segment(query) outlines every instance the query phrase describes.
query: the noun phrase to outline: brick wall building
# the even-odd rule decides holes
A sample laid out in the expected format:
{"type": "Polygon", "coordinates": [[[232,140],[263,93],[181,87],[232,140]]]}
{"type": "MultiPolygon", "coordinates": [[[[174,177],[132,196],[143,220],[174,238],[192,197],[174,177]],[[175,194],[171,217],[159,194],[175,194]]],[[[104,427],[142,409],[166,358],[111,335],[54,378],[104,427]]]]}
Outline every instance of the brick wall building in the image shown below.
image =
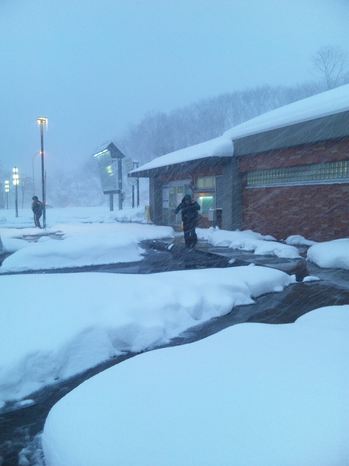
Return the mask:
{"type": "Polygon", "coordinates": [[[255,230],[265,234],[271,234],[278,238],[283,238],[296,233],[311,239],[320,241],[330,239],[349,236],[349,137],[341,139],[302,145],[295,147],[276,150],[239,158],[239,169],[242,180],[242,228],[255,230]]]}
{"type": "MultiPolygon", "coordinates": [[[[178,181],[182,180],[181,193],[189,189],[202,200],[202,206],[209,198],[213,211],[220,212],[221,226],[225,229],[250,229],[282,239],[294,234],[301,234],[307,238],[320,241],[349,236],[349,84],[288,105],[259,116],[233,128],[214,140],[165,155],[156,159],[134,171],[132,176],[146,176],[150,178],[150,200],[154,223],[173,224],[173,219],[165,214],[171,200],[170,191],[176,192],[178,181]],[[210,185],[203,189],[209,180],[210,185]]],[[[215,224],[214,217],[209,220],[208,224],[215,224]]]]}

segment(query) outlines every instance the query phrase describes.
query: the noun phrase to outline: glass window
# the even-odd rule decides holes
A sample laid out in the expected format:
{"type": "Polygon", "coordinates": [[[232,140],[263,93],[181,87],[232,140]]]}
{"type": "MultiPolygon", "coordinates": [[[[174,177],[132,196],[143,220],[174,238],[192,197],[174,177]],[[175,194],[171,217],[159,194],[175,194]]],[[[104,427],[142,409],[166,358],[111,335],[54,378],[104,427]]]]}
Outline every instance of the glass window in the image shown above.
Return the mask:
{"type": "Polygon", "coordinates": [[[252,171],[247,173],[247,187],[285,186],[290,185],[298,185],[317,184],[334,182],[339,183],[349,182],[349,160],[334,162],[294,167],[265,170],[260,170],[252,171]]]}
{"type": "Polygon", "coordinates": [[[215,176],[206,176],[204,177],[198,177],[197,182],[197,188],[200,189],[215,189],[215,176]]]}
{"type": "Polygon", "coordinates": [[[201,214],[206,216],[210,214],[214,210],[215,206],[215,201],[214,196],[210,195],[199,195],[198,200],[198,202],[201,208],[200,211],[201,214]]]}
{"type": "Polygon", "coordinates": [[[163,186],[162,191],[162,214],[163,222],[168,225],[180,225],[181,221],[181,217],[180,213],[176,215],[174,212],[175,209],[182,200],[185,194],[191,194],[191,188],[186,180],[181,180],[179,181],[175,181],[163,186]]]}

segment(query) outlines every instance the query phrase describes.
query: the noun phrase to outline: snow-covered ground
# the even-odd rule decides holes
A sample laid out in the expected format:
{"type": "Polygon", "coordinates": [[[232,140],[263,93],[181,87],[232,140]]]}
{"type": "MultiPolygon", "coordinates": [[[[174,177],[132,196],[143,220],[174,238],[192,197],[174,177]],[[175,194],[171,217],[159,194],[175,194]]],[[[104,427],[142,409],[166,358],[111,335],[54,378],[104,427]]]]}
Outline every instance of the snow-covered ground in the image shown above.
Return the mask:
{"type": "Polygon", "coordinates": [[[310,247],[307,253],[307,259],[320,267],[327,268],[336,268],[349,269],[349,238],[345,238],[341,239],[319,243],[318,243],[310,247]]]}
{"type": "MultiPolygon", "coordinates": [[[[144,207],[113,212],[107,212],[104,207],[80,208],[48,209],[48,227],[45,231],[32,227],[32,214],[29,210],[21,212],[21,216],[16,218],[13,211],[0,211],[0,234],[3,245],[3,251],[13,254],[4,260],[0,269],[0,273],[17,272],[35,270],[64,268],[137,261],[142,260],[143,251],[139,245],[141,240],[166,238],[174,236],[173,228],[145,224],[144,207]],[[38,240],[33,242],[36,236],[38,240]]],[[[228,231],[211,228],[209,229],[198,229],[198,237],[216,246],[224,246],[263,255],[273,255],[284,258],[300,258],[296,247],[276,242],[273,237],[263,235],[250,231],[228,231]]]]}
{"type": "MultiPolygon", "coordinates": [[[[158,239],[175,236],[172,228],[146,224],[145,207],[112,212],[108,212],[105,207],[95,207],[89,208],[79,207],[75,208],[48,209],[48,228],[44,231],[32,227],[32,214],[29,209],[21,211],[21,216],[16,218],[13,211],[0,210],[0,234],[4,252],[14,253],[3,262],[0,272],[9,272],[103,264],[141,260],[143,251],[139,246],[140,241],[148,239],[158,239]],[[23,238],[39,236],[47,234],[36,242],[29,242],[23,238]],[[62,241],[57,240],[54,236],[58,231],[62,241]]],[[[286,244],[276,241],[273,237],[248,230],[244,231],[229,231],[216,228],[202,229],[198,227],[197,232],[199,240],[208,241],[211,245],[252,252],[259,255],[272,255],[282,258],[297,259],[301,257],[296,246],[310,246],[307,258],[321,267],[349,269],[349,239],[342,239],[320,243],[311,242],[299,235],[288,236],[286,244]]]]}
{"type": "Polygon", "coordinates": [[[252,303],[254,298],[268,292],[281,291],[286,286],[294,282],[295,278],[277,270],[263,267],[250,266],[224,269],[209,269],[173,272],[144,275],[93,273],[2,276],[0,282],[0,293],[3,304],[0,315],[0,327],[2,331],[0,342],[0,403],[9,400],[21,399],[44,386],[72,376],[125,351],[141,351],[165,343],[185,330],[201,322],[230,312],[234,306],[252,303]]]}
{"type": "MultiPolygon", "coordinates": [[[[139,245],[140,241],[148,239],[158,239],[172,237],[174,233],[172,227],[163,227],[151,225],[143,225],[135,223],[114,223],[101,223],[57,224],[54,229],[64,235],[59,239],[48,236],[41,237],[37,242],[25,242],[19,239],[8,238],[4,235],[3,241],[5,246],[20,247],[16,252],[5,259],[0,268],[0,273],[9,272],[17,272],[29,270],[51,269],[69,267],[77,267],[91,265],[118,263],[123,263],[142,260],[144,251],[139,245]]],[[[19,234],[28,234],[22,232],[19,234]]]]}
{"type": "MultiPolygon", "coordinates": [[[[144,206],[137,208],[131,208],[120,210],[109,211],[107,206],[101,206],[97,207],[77,207],[55,208],[47,208],[46,213],[48,230],[58,224],[65,223],[113,222],[117,220],[121,221],[147,223],[144,206]]],[[[33,228],[33,232],[38,230],[34,228],[33,213],[29,208],[19,210],[19,217],[15,218],[15,213],[13,209],[0,209],[0,228],[33,228]]]]}
{"type": "Polygon", "coordinates": [[[301,235],[291,235],[285,240],[286,244],[296,246],[311,246],[315,244],[316,244],[316,242],[305,238],[301,235]]]}
{"type": "MultiPolygon", "coordinates": [[[[344,403],[342,386],[348,389],[348,380],[345,374],[340,381],[339,368],[347,375],[348,347],[343,342],[343,331],[348,329],[348,306],[304,316],[294,325],[272,326],[249,324],[234,327],[194,345],[151,353],[127,362],[95,378],[61,401],[51,413],[45,429],[44,444],[49,466],[115,464],[115,457],[122,464],[146,464],[137,455],[143,454],[151,465],[180,465],[319,466],[338,463],[348,452],[342,432],[346,432],[348,408],[344,403]],[[93,415],[97,421],[82,426],[93,415]],[[138,448],[129,448],[131,437],[138,448]]],[[[41,388],[73,376],[125,352],[138,352],[165,344],[189,328],[215,317],[221,316],[265,293],[281,291],[296,279],[276,269],[252,266],[247,267],[169,272],[146,275],[91,273],[0,276],[0,293],[1,299],[0,326],[3,330],[0,341],[0,408],[8,401],[17,401],[19,408],[31,404],[30,394],[41,388]]],[[[0,235],[6,252],[14,253],[3,261],[0,272],[56,268],[142,260],[141,240],[173,237],[173,229],[146,224],[143,208],[111,213],[103,208],[48,209],[48,228],[44,231],[32,228],[32,213],[21,211],[18,219],[7,211],[0,211],[0,235]]],[[[309,245],[305,239],[297,236],[286,239],[289,244],[277,243],[274,238],[249,231],[227,231],[215,229],[198,229],[198,237],[212,244],[260,254],[296,259],[300,257],[296,245],[309,245]]],[[[349,267],[349,239],[311,245],[307,257],[322,267],[349,267]]],[[[317,280],[309,275],[304,281],[317,280]]]]}
{"type": "Polygon", "coordinates": [[[336,268],[349,269],[349,238],[344,238],[318,243],[307,239],[300,235],[293,235],[288,237],[285,244],[278,242],[271,235],[264,235],[250,230],[242,231],[237,230],[233,231],[221,230],[217,228],[202,229],[198,228],[197,233],[199,239],[207,241],[214,246],[226,247],[243,251],[248,251],[260,255],[273,255],[281,258],[298,259],[301,257],[296,246],[308,246],[307,259],[322,268],[336,268]]]}
{"type": "Polygon", "coordinates": [[[12,218],[8,219],[0,229],[4,252],[15,252],[5,260],[0,268],[0,273],[33,270],[62,268],[135,261],[141,260],[143,251],[139,246],[140,241],[148,239],[156,239],[172,237],[174,233],[172,227],[161,227],[139,223],[144,216],[144,208],[132,209],[110,213],[105,213],[104,208],[69,208],[65,209],[51,209],[51,225],[46,230],[42,230],[25,226],[32,221],[31,217],[25,216],[15,220],[19,223],[15,227],[12,218]],[[22,238],[35,238],[36,235],[39,239],[35,242],[28,242],[22,238]],[[126,221],[135,223],[119,223],[126,221]],[[59,233],[58,239],[54,234],[59,233]]]}
{"type": "Polygon", "coordinates": [[[349,456],[349,339],[349,306],[323,308],[304,315],[294,324],[281,325],[245,324],[234,326],[203,340],[189,345],[164,349],[140,355],[102,373],[85,382],[62,399],[53,407],[46,421],[43,437],[43,445],[47,466],[113,466],[117,464],[132,466],[146,465],[159,466],[323,466],[347,464],[349,456]]]}
{"type": "Polygon", "coordinates": [[[207,241],[214,246],[222,246],[245,251],[253,252],[254,254],[265,255],[273,255],[282,258],[296,259],[300,257],[297,248],[293,246],[277,242],[273,237],[269,235],[265,236],[250,230],[242,231],[237,230],[233,231],[221,230],[217,228],[201,229],[197,229],[198,238],[207,241]]]}

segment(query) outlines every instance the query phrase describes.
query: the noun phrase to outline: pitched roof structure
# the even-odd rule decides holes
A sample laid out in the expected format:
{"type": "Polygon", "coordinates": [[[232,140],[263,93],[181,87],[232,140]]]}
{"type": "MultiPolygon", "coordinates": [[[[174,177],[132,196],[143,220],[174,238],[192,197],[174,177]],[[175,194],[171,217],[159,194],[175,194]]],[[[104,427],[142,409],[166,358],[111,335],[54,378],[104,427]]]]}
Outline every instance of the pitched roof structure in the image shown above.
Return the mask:
{"type": "Polygon", "coordinates": [[[99,148],[98,152],[94,154],[94,157],[98,157],[98,156],[106,151],[108,151],[110,155],[111,158],[117,158],[121,159],[125,157],[125,156],[118,148],[113,142],[108,142],[110,143],[105,144],[99,148]]]}
{"type": "Polygon", "coordinates": [[[184,148],[156,158],[131,172],[132,176],[148,176],[150,171],[171,165],[182,164],[190,161],[215,157],[230,157],[234,155],[243,155],[302,144],[313,143],[323,140],[349,136],[349,84],[339,87],[289,104],[258,116],[228,130],[221,136],[203,143],[184,148]]]}
{"type": "Polygon", "coordinates": [[[233,153],[233,147],[232,142],[228,137],[222,136],[196,145],[190,146],[164,155],[156,158],[136,169],[131,171],[130,174],[134,176],[147,176],[147,173],[152,170],[193,161],[198,160],[211,158],[232,157],[233,153]]]}
{"type": "Polygon", "coordinates": [[[268,112],[253,118],[226,131],[224,135],[234,140],[279,128],[296,124],[344,112],[349,110],[349,84],[291,103],[268,112]]]}

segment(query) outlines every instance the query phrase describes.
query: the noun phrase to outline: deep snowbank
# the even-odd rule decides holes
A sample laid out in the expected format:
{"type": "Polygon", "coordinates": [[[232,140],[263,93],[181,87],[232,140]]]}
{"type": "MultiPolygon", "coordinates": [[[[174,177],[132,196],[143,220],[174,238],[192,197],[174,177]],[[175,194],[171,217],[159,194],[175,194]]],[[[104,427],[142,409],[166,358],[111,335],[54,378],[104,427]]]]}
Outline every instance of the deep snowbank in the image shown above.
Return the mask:
{"type": "Polygon", "coordinates": [[[207,241],[214,246],[222,246],[245,251],[253,252],[254,254],[265,255],[273,255],[282,258],[296,259],[300,257],[296,247],[274,241],[274,238],[269,235],[265,236],[250,230],[242,231],[237,230],[233,231],[222,230],[213,228],[207,229],[197,229],[198,237],[199,238],[207,241]]]}
{"type": "Polygon", "coordinates": [[[349,384],[349,306],[319,309],[301,317],[295,324],[279,325],[243,324],[234,326],[193,344],[165,349],[137,356],[90,379],[59,401],[50,412],[45,425],[43,443],[47,466],[114,466],[118,464],[132,466],[146,465],[159,466],[316,466],[345,465],[349,456],[349,404],[348,400],[349,384]]]}
{"type": "Polygon", "coordinates": [[[69,267],[78,267],[82,266],[137,261],[142,260],[143,249],[139,247],[139,241],[150,239],[159,239],[173,236],[174,232],[172,228],[150,225],[143,225],[132,223],[100,223],[84,224],[80,223],[70,224],[57,224],[56,229],[64,235],[61,240],[44,236],[34,243],[29,243],[22,240],[12,238],[12,242],[19,242],[17,251],[6,259],[0,268],[0,273],[9,272],[17,272],[29,270],[51,269],[69,267]]]}
{"type": "Polygon", "coordinates": [[[282,290],[286,286],[294,282],[294,278],[280,271],[262,267],[249,266],[224,269],[209,269],[163,273],[147,275],[131,275],[94,273],[3,276],[0,282],[1,301],[7,303],[0,311],[0,327],[3,331],[0,341],[0,401],[20,399],[44,386],[69,377],[96,365],[124,351],[141,351],[166,342],[188,328],[213,317],[227,314],[235,305],[251,303],[253,298],[265,293],[282,290]]]}
{"type": "Polygon", "coordinates": [[[285,239],[286,244],[294,246],[311,246],[315,244],[316,244],[316,242],[312,240],[309,240],[305,238],[301,235],[292,235],[288,237],[285,239]]]}
{"type": "Polygon", "coordinates": [[[327,268],[336,268],[349,269],[349,238],[345,238],[341,239],[319,243],[318,243],[310,247],[307,253],[307,259],[314,263],[320,267],[327,268]]]}

